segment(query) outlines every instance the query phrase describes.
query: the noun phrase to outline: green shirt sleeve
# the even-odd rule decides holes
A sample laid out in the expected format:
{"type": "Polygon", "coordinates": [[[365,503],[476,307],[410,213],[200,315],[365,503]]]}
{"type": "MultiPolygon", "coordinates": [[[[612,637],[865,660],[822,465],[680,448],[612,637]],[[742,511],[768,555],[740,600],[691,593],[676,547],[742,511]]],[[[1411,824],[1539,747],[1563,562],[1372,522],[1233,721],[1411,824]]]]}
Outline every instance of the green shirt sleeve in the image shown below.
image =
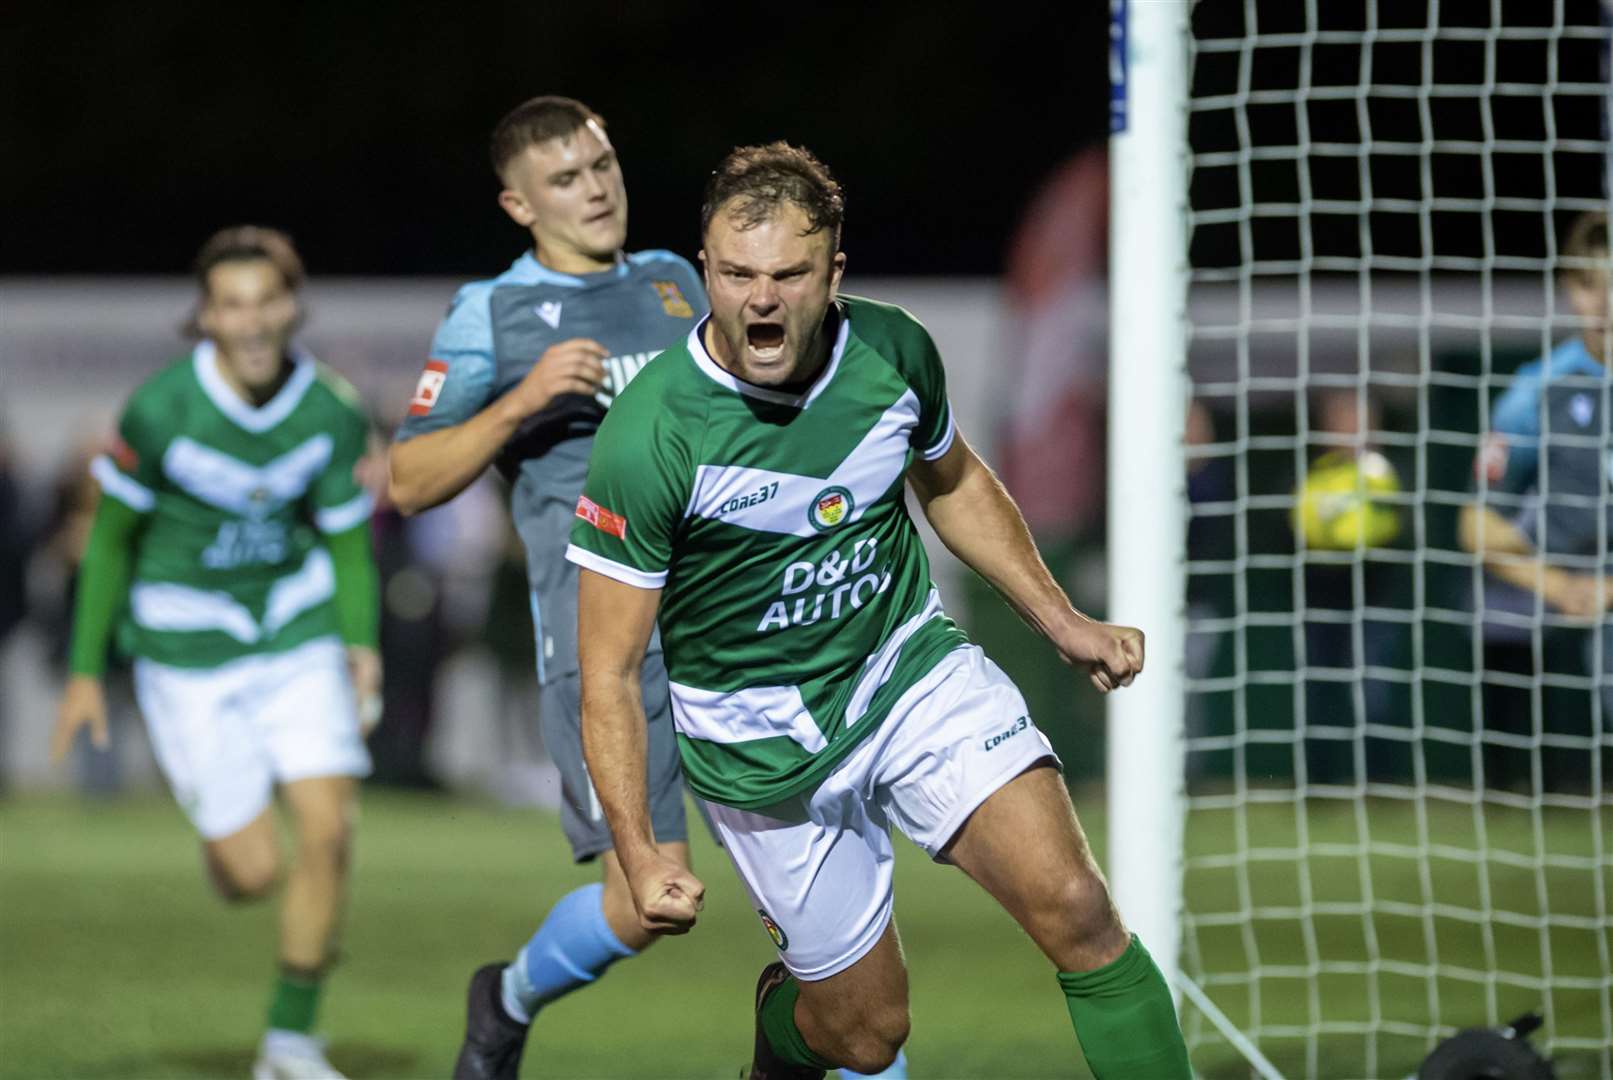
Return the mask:
{"type": "Polygon", "coordinates": [[[119,419],[117,437],[109,450],[92,461],[90,471],[99,484],[103,494],[139,514],[149,513],[155,506],[162,479],[162,458],[166,448],[168,426],[163,421],[164,402],[150,388],[142,388],[128,403],[119,419]]]}
{"type": "Polygon", "coordinates": [[[910,443],[915,453],[926,460],[936,460],[945,454],[954,440],[955,427],[948,397],[945,370],[939,351],[927,330],[917,318],[899,306],[856,298],[845,298],[853,332],[872,347],[894,367],[918,399],[919,417],[910,437],[910,443]]]}
{"type": "Polygon", "coordinates": [[[103,673],[116,620],[126,602],[134,561],[134,543],[144,515],[110,492],[104,492],[98,503],[92,528],[78,573],[69,662],[70,672],[75,675],[99,676],[103,673]]]}
{"type": "Polygon", "coordinates": [[[945,370],[938,350],[926,329],[915,318],[911,323],[908,347],[910,358],[907,371],[911,386],[919,400],[920,418],[911,437],[912,448],[925,460],[935,460],[944,455],[951,446],[956,432],[947,392],[945,370]]]}
{"type": "Polygon", "coordinates": [[[332,557],[335,579],[335,601],[340,636],[346,644],[377,648],[379,643],[379,593],[378,574],[374,560],[368,519],[358,525],[342,532],[327,535],[325,540],[332,557]]]}
{"type": "Polygon", "coordinates": [[[336,373],[323,367],[320,374],[321,386],[334,397],[334,415],[329,429],[334,441],[331,458],[309,491],[308,507],[332,557],[335,580],[335,601],[339,632],[345,644],[377,648],[379,637],[379,587],[369,524],[374,500],[355,475],[358,463],[369,447],[370,426],[357,391],[336,373]]]}
{"type": "Polygon", "coordinates": [[[373,511],[373,499],[355,476],[356,467],[367,450],[370,430],[368,421],[361,409],[356,391],[332,373],[322,372],[321,379],[337,398],[339,405],[330,432],[334,440],[331,458],[309,492],[309,508],[316,526],[327,537],[350,530],[368,521],[373,511]]]}
{"type": "Polygon", "coordinates": [[[641,393],[622,396],[607,414],[595,438],[583,492],[577,504],[567,556],[573,562],[639,588],[654,589],[664,586],[675,540],[690,497],[693,469],[680,425],[658,406],[654,394],[641,393]]]}

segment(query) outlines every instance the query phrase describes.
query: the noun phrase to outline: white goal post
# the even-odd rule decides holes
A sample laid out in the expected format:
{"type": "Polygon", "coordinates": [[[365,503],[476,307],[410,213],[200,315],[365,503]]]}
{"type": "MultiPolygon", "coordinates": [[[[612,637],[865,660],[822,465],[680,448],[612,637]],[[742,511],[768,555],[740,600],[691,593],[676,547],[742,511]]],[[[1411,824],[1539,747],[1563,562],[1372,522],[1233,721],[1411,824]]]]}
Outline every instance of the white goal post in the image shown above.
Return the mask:
{"type": "Polygon", "coordinates": [[[1109,620],[1145,629],[1145,676],[1107,702],[1108,866],[1116,901],[1130,928],[1142,938],[1168,980],[1175,980],[1180,937],[1183,779],[1185,515],[1182,434],[1187,405],[1185,160],[1187,4],[1112,2],[1111,77],[1117,88],[1111,120],[1110,307],[1109,453],[1109,620]]]}

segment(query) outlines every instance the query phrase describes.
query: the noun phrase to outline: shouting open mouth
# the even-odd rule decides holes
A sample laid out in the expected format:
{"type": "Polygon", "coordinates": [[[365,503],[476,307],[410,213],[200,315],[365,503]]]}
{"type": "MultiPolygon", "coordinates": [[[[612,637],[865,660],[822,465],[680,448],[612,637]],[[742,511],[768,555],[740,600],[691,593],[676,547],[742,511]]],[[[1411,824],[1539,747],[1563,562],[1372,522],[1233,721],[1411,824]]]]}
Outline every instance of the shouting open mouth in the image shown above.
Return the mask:
{"type": "Polygon", "coordinates": [[[751,323],[746,328],[747,342],[751,352],[760,360],[765,361],[777,360],[782,354],[786,337],[785,328],[779,323],[751,323]]]}

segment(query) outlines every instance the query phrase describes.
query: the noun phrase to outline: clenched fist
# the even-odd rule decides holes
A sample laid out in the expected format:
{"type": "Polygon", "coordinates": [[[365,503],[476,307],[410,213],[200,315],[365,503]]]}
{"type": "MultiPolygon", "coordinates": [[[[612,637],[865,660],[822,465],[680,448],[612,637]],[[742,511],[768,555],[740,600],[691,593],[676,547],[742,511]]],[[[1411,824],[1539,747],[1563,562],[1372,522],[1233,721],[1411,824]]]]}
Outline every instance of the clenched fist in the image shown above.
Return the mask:
{"type": "Polygon", "coordinates": [[[1086,622],[1074,625],[1059,636],[1055,643],[1064,659],[1077,669],[1086,671],[1094,686],[1102,693],[1130,685],[1135,677],[1142,672],[1144,664],[1144,635],[1138,628],[1097,622],[1086,622]]]}
{"type": "Polygon", "coordinates": [[[631,870],[623,863],[642,928],[655,933],[676,935],[686,933],[694,926],[699,910],[703,907],[704,885],[690,870],[675,860],[655,852],[634,864],[631,870]]]}

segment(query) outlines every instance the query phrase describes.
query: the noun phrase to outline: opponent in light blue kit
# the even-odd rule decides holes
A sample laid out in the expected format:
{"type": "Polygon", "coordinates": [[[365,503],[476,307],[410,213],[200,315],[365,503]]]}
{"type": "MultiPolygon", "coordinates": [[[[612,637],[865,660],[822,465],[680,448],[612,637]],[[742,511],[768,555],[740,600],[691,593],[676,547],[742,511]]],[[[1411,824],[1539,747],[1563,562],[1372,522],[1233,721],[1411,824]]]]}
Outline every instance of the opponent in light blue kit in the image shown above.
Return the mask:
{"type": "MultiPolygon", "coordinates": [[[[1565,265],[1559,277],[1571,311],[1581,321],[1580,333],[1562,342],[1544,357],[1519,368],[1510,387],[1491,405],[1490,434],[1475,459],[1475,475],[1484,485],[1483,499],[1463,509],[1459,534],[1463,547],[1485,556],[1484,602],[1486,642],[1528,646],[1537,621],[1537,601],[1549,611],[1606,622],[1613,599],[1613,580],[1602,580],[1609,570],[1597,558],[1599,521],[1608,510],[1613,463],[1605,454],[1611,447],[1592,445],[1602,436],[1606,379],[1604,365],[1613,336],[1610,297],[1608,215],[1598,212],[1583,215],[1574,223],[1560,249],[1565,265]],[[1532,557],[1544,555],[1544,566],[1532,557]]],[[[1613,626],[1604,626],[1601,635],[1592,635],[1586,668],[1602,675],[1603,728],[1613,727],[1613,626]]]]}
{"type": "MultiPolygon", "coordinates": [[[[622,173],[602,119],[576,100],[542,96],[519,106],[498,123],[492,138],[492,164],[504,187],[500,205],[532,238],[533,247],[499,277],[461,288],[436,334],[428,362],[390,455],[392,498],[408,513],[451,499],[493,463],[511,484],[511,515],[527,550],[545,745],[561,770],[563,827],[578,862],[602,856],[603,882],[578,889],[560,900],[513,963],[486,965],[471,978],[467,1035],[455,1068],[455,1077],[515,1077],[529,1024],[542,1005],[598,978],[614,961],[640,952],[655,940],[638,926],[581,754],[576,639],[576,569],[563,558],[596,429],[616,396],[653,355],[684,337],[707,305],[700,279],[686,261],[666,251],[625,254],[627,202],[622,173]]],[[[644,659],[641,678],[651,746],[650,780],[656,840],[667,857],[688,864],[685,806],[659,645],[644,659]]]]}

